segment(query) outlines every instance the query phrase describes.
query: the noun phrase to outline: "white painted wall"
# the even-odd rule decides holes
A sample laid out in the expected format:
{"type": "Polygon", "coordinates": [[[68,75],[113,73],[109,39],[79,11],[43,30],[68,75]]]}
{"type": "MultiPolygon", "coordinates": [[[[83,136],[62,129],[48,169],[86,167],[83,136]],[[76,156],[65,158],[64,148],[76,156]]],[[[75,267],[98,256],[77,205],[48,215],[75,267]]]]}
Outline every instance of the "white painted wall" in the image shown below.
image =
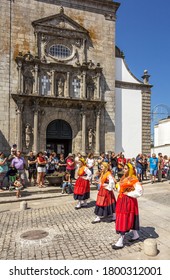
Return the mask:
{"type": "Polygon", "coordinates": [[[140,84],[140,83],[129,71],[123,59],[121,58],[116,58],[116,80],[119,81],[124,81],[134,83],[140,84]]]}
{"type": "Polygon", "coordinates": [[[158,133],[159,129],[158,131],[158,125],[155,125],[154,128],[154,146],[158,146],[158,133]]]}
{"type": "Polygon", "coordinates": [[[164,155],[168,155],[166,156],[170,157],[170,118],[164,120],[160,120],[158,124],[154,126],[154,146],[151,150],[151,153],[155,152],[157,155],[161,152],[164,155]]]}
{"type": "Polygon", "coordinates": [[[116,108],[115,123],[116,123],[115,130],[115,152],[117,153],[122,151],[125,155],[126,158],[136,157],[138,153],[141,153],[142,149],[142,98],[140,90],[124,89],[116,88],[115,100],[116,104],[116,108]]]}
{"type": "Polygon", "coordinates": [[[158,125],[155,125],[154,128],[154,147],[165,145],[170,145],[170,119],[168,118],[169,119],[161,120],[159,121],[158,125]]]}
{"type": "MultiPolygon", "coordinates": [[[[115,103],[116,107],[115,114],[115,152],[117,153],[122,151],[126,158],[136,157],[138,153],[142,153],[142,96],[140,90],[116,88],[115,93],[115,103]]],[[[131,73],[127,67],[123,59],[121,58],[116,58],[116,80],[119,81],[128,82],[137,84],[141,84],[131,73]]]]}
{"type": "Polygon", "coordinates": [[[152,153],[156,153],[157,157],[158,155],[158,153],[162,153],[164,155],[162,156],[167,155],[169,158],[170,156],[170,144],[168,145],[166,145],[154,147],[151,149],[151,155],[152,153]]]}

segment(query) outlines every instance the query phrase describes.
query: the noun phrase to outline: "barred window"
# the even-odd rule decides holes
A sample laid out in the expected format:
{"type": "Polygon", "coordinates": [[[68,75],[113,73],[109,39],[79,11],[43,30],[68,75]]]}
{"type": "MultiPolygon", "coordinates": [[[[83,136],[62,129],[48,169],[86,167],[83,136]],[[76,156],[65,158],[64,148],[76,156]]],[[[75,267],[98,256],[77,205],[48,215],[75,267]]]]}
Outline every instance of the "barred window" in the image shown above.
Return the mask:
{"type": "Polygon", "coordinates": [[[49,48],[49,51],[50,55],[51,55],[60,59],[64,59],[69,57],[71,54],[71,50],[66,46],[59,44],[55,45],[54,45],[49,48]]]}
{"type": "Polygon", "coordinates": [[[72,83],[73,89],[73,93],[75,98],[80,98],[80,80],[76,77],[75,76],[72,83]]]}
{"type": "Polygon", "coordinates": [[[50,95],[50,81],[48,77],[44,75],[44,76],[41,77],[41,95],[46,96],[50,95]]]}

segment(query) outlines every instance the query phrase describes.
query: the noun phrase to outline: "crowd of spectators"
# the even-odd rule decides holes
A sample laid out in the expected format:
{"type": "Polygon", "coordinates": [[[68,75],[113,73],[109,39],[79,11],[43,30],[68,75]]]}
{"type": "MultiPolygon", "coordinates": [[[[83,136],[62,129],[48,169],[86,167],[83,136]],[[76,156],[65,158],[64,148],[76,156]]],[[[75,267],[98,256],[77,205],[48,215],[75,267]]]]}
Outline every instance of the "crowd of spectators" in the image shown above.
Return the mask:
{"type": "MultiPolygon", "coordinates": [[[[0,191],[10,187],[11,182],[9,178],[12,178],[11,174],[18,176],[23,186],[23,188],[26,187],[26,176],[28,176],[29,185],[33,185],[39,187],[45,187],[44,180],[46,175],[54,174],[54,172],[65,173],[63,179],[64,184],[62,187],[63,194],[66,190],[67,185],[71,191],[73,187],[71,182],[77,178],[77,171],[79,167],[79,160],[81,156],[80,152],[75,155],[70,153],[65,157],[63,153],[57,155],[55,152],[47,153],[47,151],[41,152],[41,151],[36,155],[30,150],[28,157],[23,157],[21,151],[17,150],[17,146],[14,144],[11,149],[11,153],[9,156],[5,156],[3,152],[0,152],[0,191]],[[7,186],[4,187],[4,182],[8,182],[7,186]]],[[[98,158],[95,158],[93,153],[89,153],[86,157],[86,164],[92,173],[91,183],[94,182],[98,189],[100,176],[101,164],[104,162],[109,163],[110,165],[113,176],[118,180],[122,177],[124,165],[127,164],[134,169],[139,180],[140,181],[147,180],[151,180],[151,183],[160,182],[164,179],[170,180],[170,158],[166,155],[163,156],[162,153],[149,155],[139,153],[137,156],[130,159],[125,157],[122,152],[115,154],[115,152],[102,152],[98,158]]]]}

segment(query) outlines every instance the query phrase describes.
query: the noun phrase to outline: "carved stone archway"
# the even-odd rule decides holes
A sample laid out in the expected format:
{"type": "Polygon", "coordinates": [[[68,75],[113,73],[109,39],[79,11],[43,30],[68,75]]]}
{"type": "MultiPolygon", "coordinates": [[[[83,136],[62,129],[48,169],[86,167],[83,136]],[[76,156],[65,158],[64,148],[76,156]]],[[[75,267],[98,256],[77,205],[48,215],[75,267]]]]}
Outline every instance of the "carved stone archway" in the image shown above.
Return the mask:
{"type": "Polygon", "coordinates": [[[60,111],[58,110],[52,109],[54,110],[49,110],[45,112],[45,114],[42,118],[42,120],[40,126],[40,148],[41,150],[46,149],[46,144],[47,140],[46,135],[47,137],[46,132],[49,124],[56,120],[60,120],[64,121],[69,124],[70,127],[72,132],[72,143],[71,152],[75,152],[76,140],[77,139],[80,132],[79,130],[80,130],[79,122],[77,118],[77,114],[73,114],[73,112],[71,112],[71,110],[66,111],[61,109],[60,111]]]}

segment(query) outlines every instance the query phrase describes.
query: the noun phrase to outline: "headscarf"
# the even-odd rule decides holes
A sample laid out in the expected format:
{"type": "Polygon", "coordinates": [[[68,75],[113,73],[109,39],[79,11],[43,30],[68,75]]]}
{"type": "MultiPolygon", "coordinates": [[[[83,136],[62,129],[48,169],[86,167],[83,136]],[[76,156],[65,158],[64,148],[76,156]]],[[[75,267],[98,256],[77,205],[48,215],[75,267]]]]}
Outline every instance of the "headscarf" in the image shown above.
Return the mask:
{"type": "Polygon", "coordinates": [[[86,165],[86,161],[82,156],[80,159],[79,157],[79,161],[80,161],[84,164],[82,165],[86,165]]]}
{"type": "Polygon", "coordinates": [[[129,162],[126,164],[129,168],[129,177],[133,177],[131,176],[136,175],[136,173],[135,169],[131,163],[129,162]]]}
{"type": "Polygon", "coordinates": [[[129,170],[128,173],[129,171],[128,177],[125,177],[125,175],[121,178],[119,183],[120,185],[119,196],[122,197],[122,194],[125,192],[129,192],[134,191],[135,188],[134,187],[135,183],[139,181],[138,180],[136,176],[134,175],[136,174],[134,169],[131,163],[127,163],[126,166],[127,166],[129,170]]]}

